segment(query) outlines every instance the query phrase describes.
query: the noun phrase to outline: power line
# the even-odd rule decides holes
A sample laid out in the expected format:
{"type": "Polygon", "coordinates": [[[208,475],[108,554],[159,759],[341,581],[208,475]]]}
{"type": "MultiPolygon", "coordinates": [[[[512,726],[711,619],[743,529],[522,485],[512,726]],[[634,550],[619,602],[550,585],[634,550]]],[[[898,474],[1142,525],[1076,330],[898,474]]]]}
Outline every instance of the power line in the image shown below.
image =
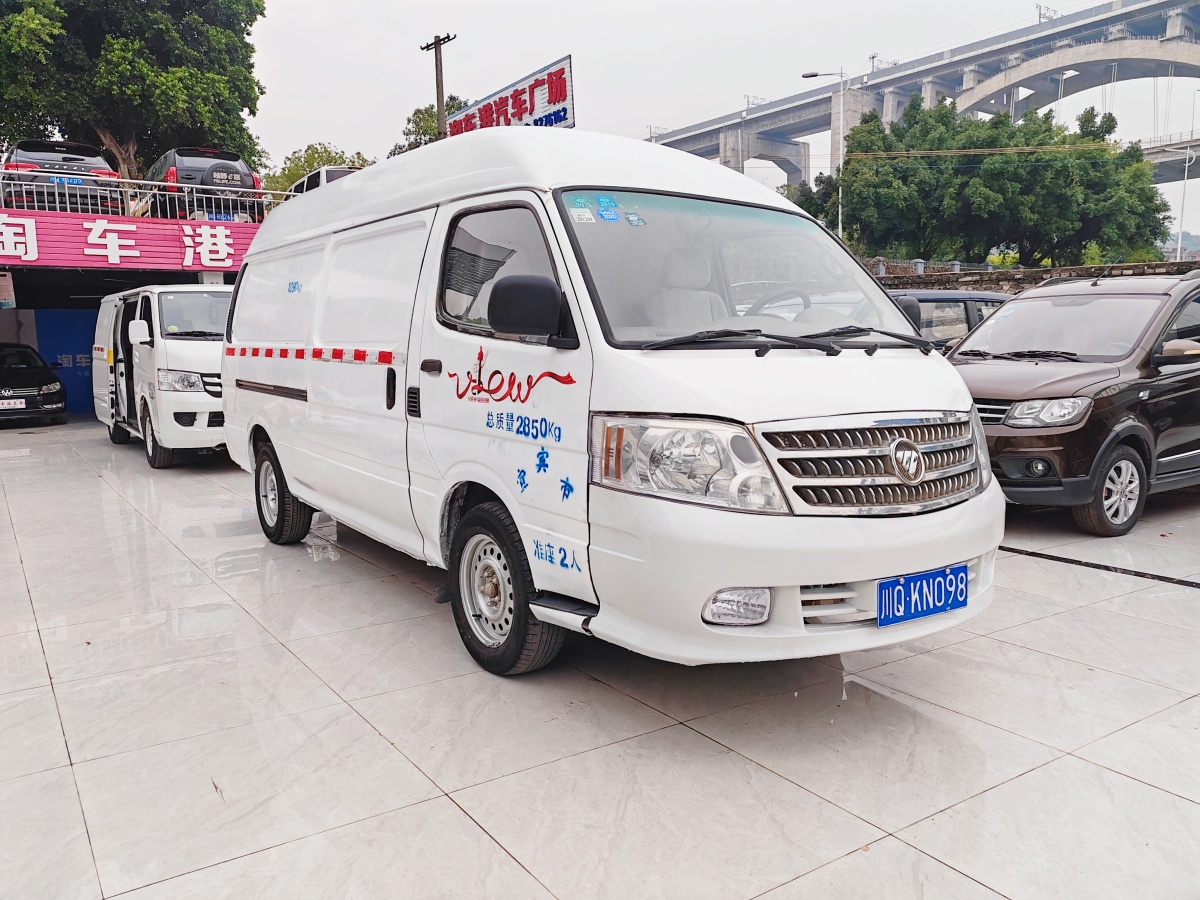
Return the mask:
{"type": "Polygon", "coordinates": [[[1111,150],[1113,145],[1097,143],[1066,145],[1024,146],[1005,148],[973,148],[902,151],[854,152],[845,154],[847,159],[926,157],[945,156],[968,156],[1069,151],[1092,150],[1111,150]]]}

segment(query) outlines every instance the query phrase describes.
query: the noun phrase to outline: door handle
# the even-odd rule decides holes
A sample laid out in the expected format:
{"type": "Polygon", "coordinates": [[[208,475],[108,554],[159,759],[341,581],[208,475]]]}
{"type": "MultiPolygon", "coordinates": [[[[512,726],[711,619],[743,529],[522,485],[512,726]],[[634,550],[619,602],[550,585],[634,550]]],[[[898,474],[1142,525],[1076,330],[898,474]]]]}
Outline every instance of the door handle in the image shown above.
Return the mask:
{"type": "Polygon", "coordinates": [[[389,411],[394,408],[396,400],[396,385],[397,381],[395,368],[389,367],[386,372],[386,407],[389,411]]]}
{"type": "Polygon", "coordinates": [[[426,359],[421,362],[420,370],[425,373],[436,375],[440,374],[442,370],[442,364],[441,360],[435,359],[426,359]]]}

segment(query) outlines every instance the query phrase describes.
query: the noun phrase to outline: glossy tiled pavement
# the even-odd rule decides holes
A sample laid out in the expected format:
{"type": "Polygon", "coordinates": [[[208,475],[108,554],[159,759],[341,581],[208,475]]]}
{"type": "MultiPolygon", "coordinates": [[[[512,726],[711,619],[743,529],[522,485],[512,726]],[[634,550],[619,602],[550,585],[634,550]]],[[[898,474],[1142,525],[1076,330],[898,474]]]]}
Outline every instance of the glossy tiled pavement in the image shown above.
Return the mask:
{"type": "MultiPolygon", "coordinates": [[[[965,626],[912,645],[819,660],[690,669],[645,659],[594,641],[572,640],[559,663],[534,675],[504,680],[479,671],[463,651],[447,608],[433,602],[436,571],[326,521],[299,547],[267,544],[252,513],[250,476],[217,459],[157,472],[146,467],[139,443],[117,448],[95,424],[0,432],[0,898],[402,897],[979,898],[1200,897],[1200,589],[1034,557],[1008,554],[998,563],[999,596],[991,609],[965,626]]],[[[1200,494],[1156,498],[1136,532],[1123,540],[1083,540],[1062,514],[1024,511],[1012,516],[1006,546],[1174,577],[1200,577],[1200,494]]]]}

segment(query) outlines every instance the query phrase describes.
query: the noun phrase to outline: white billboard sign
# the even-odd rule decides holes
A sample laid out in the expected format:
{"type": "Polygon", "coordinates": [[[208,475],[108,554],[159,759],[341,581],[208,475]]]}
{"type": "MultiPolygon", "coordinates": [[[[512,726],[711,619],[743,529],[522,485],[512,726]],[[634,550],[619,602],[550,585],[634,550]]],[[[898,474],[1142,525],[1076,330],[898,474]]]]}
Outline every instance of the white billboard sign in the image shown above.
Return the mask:
{"type": "Polygon", "coordinates": [[[483,128],[520,125],[574,127],[575,123],[571,60],[568,55],[449,117],[447,123],[449,134],[454,135],[483,128]]]}

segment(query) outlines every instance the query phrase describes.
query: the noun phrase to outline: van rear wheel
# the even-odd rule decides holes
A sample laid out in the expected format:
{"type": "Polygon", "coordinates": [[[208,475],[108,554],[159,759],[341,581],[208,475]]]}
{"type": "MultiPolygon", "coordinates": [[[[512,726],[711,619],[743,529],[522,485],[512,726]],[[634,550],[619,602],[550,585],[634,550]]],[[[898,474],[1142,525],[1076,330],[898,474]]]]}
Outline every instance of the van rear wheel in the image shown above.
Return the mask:
{"type": "Polygon", "coordinates": [[[277,544],[289,544],[301,541],[309,532],[315,510],[300,500],[290,491],[276,453],[270,444],[265,444],[258,450],[255,467],[256,503],[261,528],[270,541],[277,544]]]}
{"type": "Polygon", "coordinates": [[[453,614],[461,637],[469,652],[481,667],[494,674],[511,675],[533,671],[550,663],[562,649],[566,633],[561,627],[539,621],[529,609],[529,602],[537,593],[517,527],[502,503],[492,502],[471,508],[458,523],[451,545],[449,582],[453,614]]]}

